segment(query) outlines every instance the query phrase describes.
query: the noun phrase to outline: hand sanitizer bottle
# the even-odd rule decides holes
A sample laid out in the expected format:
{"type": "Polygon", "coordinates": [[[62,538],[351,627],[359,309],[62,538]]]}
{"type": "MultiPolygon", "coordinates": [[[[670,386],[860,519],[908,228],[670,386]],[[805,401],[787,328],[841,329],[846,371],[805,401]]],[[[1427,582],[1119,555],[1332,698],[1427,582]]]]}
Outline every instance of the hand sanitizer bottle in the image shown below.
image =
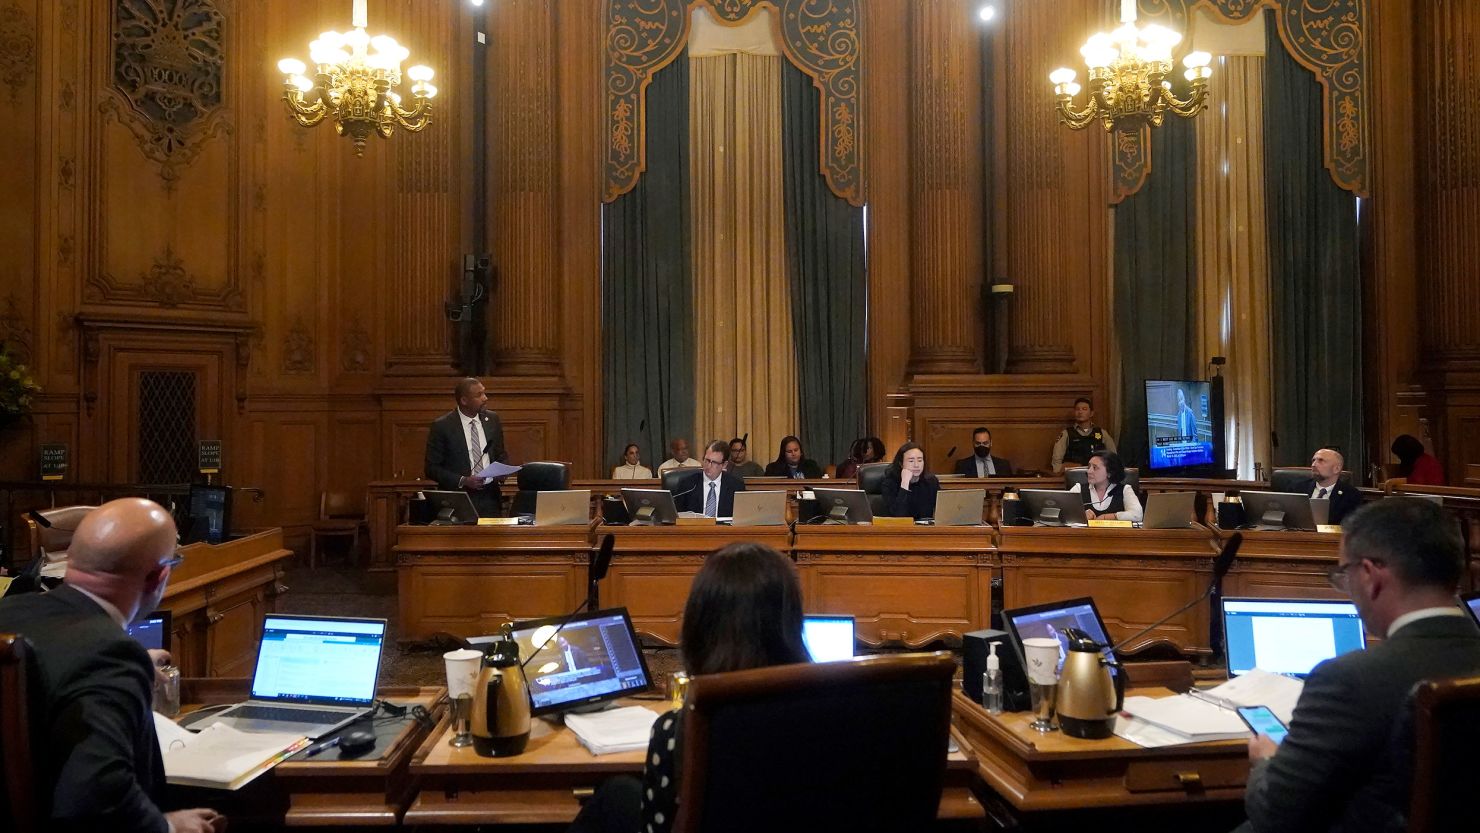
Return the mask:
{"type": "Polygon", "coordinates": [[[1000,668],[1000,661],[996,653],[999,643],[994,642],[989,644],[990,653],[986,663],[986,670],[983,675],[983,706],[993,715],[1003,713],[1003,699],[1002,676],[1000,668]]]}

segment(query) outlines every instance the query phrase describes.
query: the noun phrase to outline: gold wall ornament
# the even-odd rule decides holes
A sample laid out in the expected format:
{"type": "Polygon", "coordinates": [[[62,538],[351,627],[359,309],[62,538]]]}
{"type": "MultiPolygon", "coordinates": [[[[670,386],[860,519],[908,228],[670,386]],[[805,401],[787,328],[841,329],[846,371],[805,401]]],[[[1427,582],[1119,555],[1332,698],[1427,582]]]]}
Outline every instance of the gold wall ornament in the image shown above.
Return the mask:
{"type": "Polygon", "coordinates": [[[0,7],[0,79],[9,89],[9,100],[12,105],[18,104],[20,92],[28,85],[36,69],[36,43],[34,34],[35,24],[18,5],[12,2],[0,7]]]}
{"type": "Polygon", "coordinates": [[[226,22],[216,0],[114,0],[112,22],[113,56],[111,94],[99,107],[117,118],[135,135],[145,156],[159,165],[167,189],[178,177],[178,168],[188,164],[198,153],[205,140],[229,128],[223,106],[223,28],[226,22]]]}
{"type": "Polygon", "coordinates": [[[310,128],[332,118],[337,135],[350,137],[357,157],[362,157],[368,137],[373,134],[389,140],[397,127],[410,132],[420,132],[431,122],[431,102],[438,90],[431,82],[435,72],[426,65],[414,65],[406,71],[414,104],[411,109],[401,108],[402,96],[395,90],[402,82],[401,64],[409,57],[409,51],[387,35],[370,36],[367,32],[366,0],[354,0],[351,32],[326,31],[310,44],[310,59],[314,67],[311,79],[306,64],[295,58],[282,58],[277,67],[285,76],[283,100],[296,123],[310,128]]]}
{"type": "Polygon", "coordinates": [[[788,60],[812,78],[821,93],[820,170],[834,194],[859,207],[864,201],[859,92],[862,66],[859,33],[859,0],[607,0],[605,79],[606,89],[606,145],[604,202],[610,202],[633,188],[645,167],[645,91],[653,75],[679,56],[688,39],[690,6],[708,5],[721,25],[740,25],[759,9],[767,8],[777,15],[781,45],[788,60]]]}

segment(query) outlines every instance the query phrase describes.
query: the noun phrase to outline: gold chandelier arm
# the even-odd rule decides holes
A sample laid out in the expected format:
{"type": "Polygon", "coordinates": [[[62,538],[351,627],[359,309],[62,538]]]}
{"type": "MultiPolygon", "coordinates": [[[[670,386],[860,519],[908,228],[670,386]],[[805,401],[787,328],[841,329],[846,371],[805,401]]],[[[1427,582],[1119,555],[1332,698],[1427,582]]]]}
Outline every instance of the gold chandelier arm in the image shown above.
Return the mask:
{"type": "Polygon", "coordinates": [[[1073,110],[1072,99],[1069,95],[1058,95],[1056,99],[1056,109],[1062,122],[1072,129],[1078,130],[1086,127],[1095,121],[1099,114],[1100,110],[1093,95],[1089,96],[1085,107],[1080,111],[1073,110]]]}
{"type": "Polygon", "coordinates": [[[316,100],[311,104],[307,103],[298,89],[294,86],[289,85],[284,94],[283,99],[288,106],[290,113],[299,124],[305,127],[313,127],[322,122],[327,115],[329,111],[322,100],[316,100]]]}
{"type": "Polygon", "coordinates": [[[417,132],[423,129],[430,123],[431,109],[431,104],[428,98],[417,96],[415,107],[410,110],[405,109],[393,104],[391,108],[397,123],[409,132],[417,132]]]}
{"type": "Polygon", "coordinates": [[[1200,79],[1193,82],[1193,87],[1187,99],[1179,99],[1169,91],[1164,91],[1163,98],[1169,110],[1181,117],[1193,117],[1205,109],[1208,90],[1206,82],[1200,79]]]}

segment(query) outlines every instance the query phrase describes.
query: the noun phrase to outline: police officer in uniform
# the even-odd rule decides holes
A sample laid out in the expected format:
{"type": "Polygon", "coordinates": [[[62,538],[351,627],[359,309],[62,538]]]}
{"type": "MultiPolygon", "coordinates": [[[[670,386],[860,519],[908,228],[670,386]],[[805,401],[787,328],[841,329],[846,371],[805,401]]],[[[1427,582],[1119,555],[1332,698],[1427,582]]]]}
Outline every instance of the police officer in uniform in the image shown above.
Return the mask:
{"type": "Polygon", "coordinates": [[[1052,467],[1055,474],[1062,473],[1066,464],[1077,466],[1087,465],[1091,455],[1099,451],[1115,452],[1117,448],[1113,436],[1093,422],[1094,412],[1092,403],[1088,398],[1080,397],[1074,401],[1074,422],[1063,430],[1055,441],[1052,457],[1052,467]]]}

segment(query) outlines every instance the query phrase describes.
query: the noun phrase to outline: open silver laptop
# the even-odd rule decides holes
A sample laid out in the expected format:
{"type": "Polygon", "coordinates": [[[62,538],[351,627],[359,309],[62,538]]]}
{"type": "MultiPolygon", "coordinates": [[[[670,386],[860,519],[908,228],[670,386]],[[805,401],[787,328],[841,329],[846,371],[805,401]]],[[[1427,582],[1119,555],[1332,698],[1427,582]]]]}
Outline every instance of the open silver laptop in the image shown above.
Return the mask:
{"type": "Polygon", "coordinates": [[[541,491],[537,493],[533,525],[538,526],[563,525],[581,525],[589,522],[591,515],[591,490],[565,490],[541,491]]]}
{"type": "Polygon", "coordinates": [[[249,700],[203,722],[222,722],[242,731],[287,732],[318,738],[333,732],[373,709],[387,620],[269,614],[265,618],[249,700]]]}
{"type": "Polygon", "coordinates": [[[1151,493],[1147,498],[1142,527],[1146,529],[1178,529],[1190,527],[1195,507],[1196,492],[1151,493]]]}
{"type": "Polygon", "coordinates": [[[983,508],[986,490],[979,489],[942,490],[937,494],[934,521],[937,526],[958,526],[979,525],[983,523],[983,508]]]}
{"type": "Polygon", "coordinates": [[[783,491],[740,491],[733,494],[732,526],[777,526],[785,523],[787,493],[783,491]]]}

